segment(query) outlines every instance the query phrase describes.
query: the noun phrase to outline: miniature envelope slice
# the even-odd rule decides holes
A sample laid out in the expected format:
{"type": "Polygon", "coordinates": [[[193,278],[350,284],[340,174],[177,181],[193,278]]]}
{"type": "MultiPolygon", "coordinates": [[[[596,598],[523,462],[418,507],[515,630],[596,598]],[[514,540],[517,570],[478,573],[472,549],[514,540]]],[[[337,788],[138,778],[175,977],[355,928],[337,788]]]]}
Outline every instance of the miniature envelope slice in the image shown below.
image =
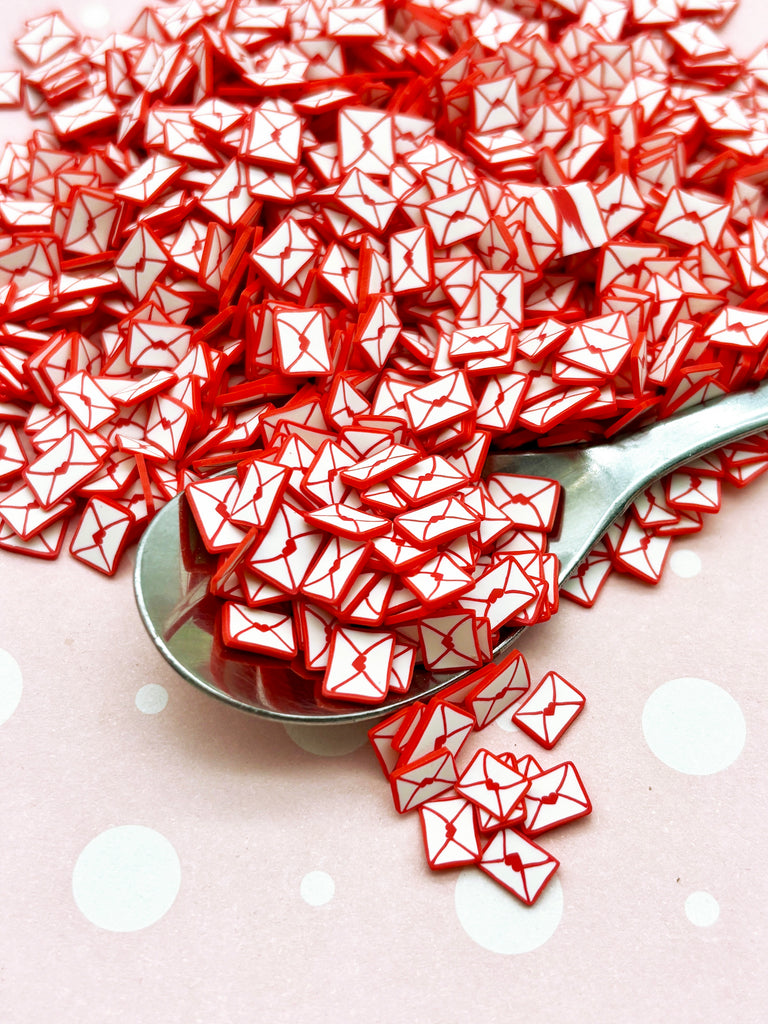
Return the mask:
{"type": "Polygon", "coordinates": [[[515,330],[522,326],[523,303],[523,282],[522,275],[516,272],[496,272],[484,270],[480,273],[463,310],[473,310],[480,324],[484,325],[501,320],[507,322],[515,330]]]}
{"type": "Polygon", "coordinates": [[[566,762],[536,775],[529,775],[530,787],[524,798],[525,820],[522,829],[526,835],[535,836],[557,826],[590,814],[592,809],[591,803],[576,769],[572,762],[566,762]]]}
{"type": "Polygon", "coordinates": [[[394,142],[393,119],[391,114],[374,108],[347,106],[339,112],[338,124],[339,158],[343,173],[356,169],[368,175],[389,177],[394,161],[394,142]]]}
{"type": "Polygon", "coordinates": [[[338,607],[339,617],[345,622],[355,625],[365,625],[378,626],[380,622],[368,622],[368,615],[379,601],[384,601],[382,608],[382,615],[388,604],[388,600],[395,583],[395,578],[390,574],[380,573],[368,569],[358,574],[349,590],[338,607]],[[377,595],[370,606],[366,607],[362,604],[374,589],[383,583],[390,592],[386,595],[379,589],[377,595]],[[359,621],[354,617],[358,609],[363,617],[363,621],[359,621]]]}
{"type": "Polygon", "coordinates": [[[28,541],[40,534],[73,509],[74,500],[68,497],[46,509],[42,508],[36,495],[25,483],[0,498],[0,518],[21,541],[28,541]]]}
{"type": "Polygon", "coordinates": [[[456,782],[456,791],[500,820],[504,820],[511,816],[516,807],[531,785],[521,774],[488,751],[480,749],[456,782]]]}
{"type": "Polygon", "coordinates": [[[427,706],[408,742],[402,749],[400,763],[409,763],[415,761],[440,748],[446,748],[456,758],[475,726],[474,716],[469,712],[453,704],[438,697],[433,699],[427,706]]]}
{"type": "Polygon", "coordinates": [[[130,538],[134,517],[130,511],[105,498],[91,497],[84,510],[69,549],[73,557],[107,575],[111,575],[116,571],[122,554],[130,538]]]}
{"type": "Polygon", "coordinates": [[[285,501],[278,509],[268,529],[263,533],[246,558],[247,566],[260,576],[273,583],[288,594],[296,594],[310,564],[317,554],[325,539],[324,533],[308,525],[299,511],[285,501]]]}
{"type": "MultiPolygon", "coordinates": [[[[501,819],[475,804],[476,819],[481,832],[491,832],[522,823],[525,817],[524,797],[515,806],[511,814],[505,819],[501,819]]],[[[512,752],[505,752],[498,755],[499,760],[526,778],[528,778],[512,752]]],[[[537,773],[541,770],[537,768],[537,773]]]]}
{"type": "Polygon", "coordinates": [[[358,168],[353,168],[339,184],[334,194],[337,203],[346,211],[377,234],[382,234],[386,229],[398,205],[392,193],[358,168]]]}
{"type": "Polygon", "coordinates": [[[529,382],[528,375],[515,371],[493,375],[488,377],[483,391],[478,401],[476,417],[476,427],[498,433],[508,432],[513,428],[522,404],[529,382]]]}
{"type": "Polygon", "coordinates": [[[668,506],[662,481],[655,481],[634,499],[631,508],[632,513],[641,526],[650,529],[663,525],[673,524],[678,521],[678,512],[668,506]]]}
{"type": "Polygon", "coordinates": [[[364,565],[369,553],[369,544],[364,541],[357,541],[344,537],[330,537],[302,581],[300,591],[304,596],[337,608],[364,565]]]}
{"type": "MultiPolygon", "coordinates": [[[[257,608],[271,605],[282,600],[284,596],[278,588],[259,577],[241,564],[236,564],[231,575],[235,577],[236,583],[230,580],[235,587],[239,584],[238,596],[225,592],[219,595],[226,599],[244,601],[250,607],[257,608]]],[[[247,537],[249,543],[252,537],[247,537]]],[[[236,552],[232,552],[233,558],[236,552]]]]}
{"type": "Polygon", "coordinates": [[[231,522],[231,509],[240,489],[240,482],[236,475],[224,475],[189,485],[186,490],[187,499],[207,550],[212,553],[216,553],[229,550],[237,546],[244,538],[244,529],[231,522]]]}
{"type": "Polygon", "coordinates": [[[137,300],[144,299],[158,278],[167,270],[169,262],[168,253],[150,228],[141,223],[131,234],[115,259],[115,267],[120,281],[124,288],[137,300]]]}
{"type": "Polygon", "coordinates": [[[419,547],[430,547],[445,543],[452,538],[468,532],[478,525],[478,515],[455,497],[447,497],[410,510],[395,517],[394,523],[397,530],[419,547]]]}
{"type": "Polygon", "coordinates": [[[440,160],[431,167],[424,168],[423,175],[428,187],[429,198],[441,196],[457,191],[472,184],[472,180],[468,174],[466,164],[458,156],[452,155],[440,160]]]}
{"type": "Polygon", "coordinates": [[[343,481],[357,487],[368,487],[418,462],[420,458],[419,451],[400,444],[390,444],[355,465],[342,470],[340,476],[343,481]]]}
{"type": "Polygon", "coordinates": [[[589,319],[575,326],[558,351],[558,356],[566,361],[586,370],[606,376],[615,374],[629,354],[632,347],[632,338],[625,313],[616,313],[589,319]]]}
{"type": "Polygon", "coordinates": [[[486,568],[478,565],[475,576],[475,585],[473,589],[458,599],[457,603],[462,607],[472,611],[478,616],[486,618],[494,631],[500,628],[522,609],[536,596],[537,587],[524,571],[514,555],[504,555],[486,568]]]}
{"type": "Polygon", "coordinates": [[[670,505],[674,508],[694,509],[702,512],[713,513],[719,510],[721,502],[721,482],[717,477],[700,475],[683,468],[672,473],[664,480],[665,495],[670,505]]]}
{"type": "MultiPolygon", "coordinates": [[[[349,625],[377,628],[381,626],[389,606],[392,595],[395,588],[396,579],[392,574],[364,571],[356,577],[337,609],[339,618],[349,625]]],[[[394,686],[400,693],[399,686],[405,684],[405,680],[396,677],[401,666],[406,671],[408,667],[405,662],[400,662],[398,656],[401,652],[398,645],[395,650],[390,681],[390,690],[394,686]]],[[[410,677],[406,683],[410,687],[410,677]]]]}
{"type": "Polygon", "coordinates": [[[129,200],[141,206],[146,206],[154,200],[177,178],[182,174],[184,168],[180,162],[160,153],[154,153],[121,181],[114,189],[114,195],[121,199],[129,200]]]}
{"type": "Polygon", "coordinates": [[[511,326],[508,321],[498,320],[481,326],[464,328],[453,332],[449,340],[448,349],[451,360],[455,361],[497,354],[508,351],[512,332],[511,326]]]}
{"type": "Polygon", "coordinates": [[[515,724],[545,748],[551,749],[581,711],[585,704],[585,696],[556,672],[549,672],[543,678],[536,688],[518,708],[511,719],[515,724]]]}
{"type": "Polygon", "coordinates": [[[348,452],[333,440],[329,438],[321,444],[303,475],[300,485],[301,492],[314,504],[323,506],[344,501],[350,493],[350,488],[340,477],[340,472],[354,465],[356,461],[354,455],[348,452]]]}
{"type": "Polygon", "coordinates": [[[325,412],[326,418],[330,424],[337,429],[352,425],[357,417],[361,415],[367,415],[370,411],[370,404],[360,390],[345,376],[337,375],[333,380],[329,393],[325,412]]]}
{"type": "Polygon", "coordinates": [[[329,373],[331,368],[325,317],[322,309],[300,309],[286,308],[277,310],[274,316],[275,344],[281,372],[293,376],[312,376],[329,373]]]}
{"type": "Polygon", "coordinates": [[[624,173],[618,173],[613,175],[595,190],[595,197],[604,217],[606,231],[609,238],[615,238],[642,217],[647,208],[647,204],[630,176],[624,173]]]}
{"type": "Polygon", "coordinates": [[[560,483],[543,478],[518,476],[507,474],[495,474],[487,478],[488,490],[491,498],[510,518],[516,527],[523,529],[550,530],[554,522],[560,495],[560,483]]]}
{"type": "Polygon", "coordinates": [[[534,903],[559,866],[559,861],[537,845],[509,827],[495,834],[483,851],[478,866],[524,903],[530,906],[534,903]]]}
{"type": "Polygon", "coordinates": [[[192,329],[183,325],[146,320],[135,319],[130,323],[126,348],[126,357],[131,365],[138,368],[174,370],[189,351],[192,329]]]}
{"type": "Polygon", "coordinates": [[[50,202],[46,200],[27,200],[1,199],[0,204],[0,219],[4,225],[10,229],[45,230],[50,230],[53,212],[50,202]]]}
{"type": "Polygon", "coordinates": [[[405,393],[405,403],[413,429],[418,433],[429,432],[474,412],[475,404],[465,374],[461,371],[453,371],[405,393]]]}
{"type": "Polygon", "coordinates": [[[504,713],[526,693],[530,685],[530,676],[525,658],[518,650],[512,650],[502,661],[491,676],[479,684],[465,699],[465,705],[475,716],[478,729],[481,729],[504,713]]]}
{"type": "Polygon", "coordinates": [[[23,475],[28,485],[44,508],[47,509],[59,502],[73,491],[82,483],[99,470],[102,464],[102,459],[78,430],[71,430],[24,469],[23,475]]]}
{"type": "Polygon", "coordinates": [[[170,459],[178,459],[185,447],[193,426],[193,415],[189,407],[167,394],[161,394],[152,400],[147,421],[144,440],[157,447],[170,459]]]}
{"type": "Polygon", "coordinates": [[[0,549],[7,550],[43,559],[53,559],[57,558],[62,548],[68,524],[67,520],[62,519],[51,523],[46,527],[26,540],[22,539],[7,523],[0,520],[0,549]]]}
{"type": "MultiPolygon", "coordinates": [[[[456,468],[463,473],[468,484],[478,482],[481,478],[484,465],[490,448],[492,437],[489,431],[477,429],[467,441],[459,442],[451,451],[447,460],[456,468]]],[[[455,431],[457,425],[452,427],[455,431]]],[[[445,436],[447,441],[447,432],[445,436]]]]}
{"type": "Polygon", "coordinates": [[[466,475],[440,455],[432,455],[415,463],[402,471],[398,471],[391,479],[392,487],[412,506],[422,505],[445,495],[464,485],[467,481],[466,475]]]}
{"type": "Polygon", "coordinates": [[[423,208],[424,216],[430,228],[437,246],[444,247],[478,236],[487,225],[489,218],[488,207],[480,185],[468,185],[468,186],[435,199],[425,204],[423,208]]]}
{"type": "Polygon", "coordinates": [[[233,523],[246,527],[267,527],[275,514],[284,491],[287,486],[291,471],[288,467],[276,465],[258,459],[248,464],[238,492],[231,500],[230,518],[233,523]]]}
{"type": "Polygon", "coordinates": [[[222,632],[225,643],[229,646],[288,660],[296,656],[297,650],[294,626],[290,614],[272,612],[262,608],[251,608],[246,605],[229,601],[224,603],[222,610],[222,632]]]}
{"type": "Polygon", "coordinates": [[[667,559],[671,542],[671,536],[664,536],[657,532],[646,531],[631,516],[627,521],[614,548],[613,555],[615,562],[629,572],[652,584],[658,583],[667,559]]]}
{"type": "Polygon", "coordinates": [[[301,153],[301,121],[290,104],[285,104],[285,110],[279,102],[265,101],[249,113],[247,123],[243,133],[240,155],[243,159],[265,164],[283,167],[294,167],[298,164],[301,153]]]}
{"type": "Polygon", "coordinates": [[[317,256],[317,249],[315,240],[297,221],[287,216],[253,251],[250,258],[261,273],[277,286],[283,288],[317,256]]]}
{"type": "Polygon", "coordinates": [[[425,562],[416,569],[410,571],[402,577],[403,583],[427,606],[433,607],[444,604],[471,589],[473,585],[473,578],[457,562],[449,552],[440,552],[439,554],[425,562]]]}
{"type": "Polygon", "coordinates": [[[640,244],[629,242],[614,242],[605,246],[601,253],[597,285],[597,290],[602,293],[617,285],[633,288],[638,288],[644,260],[664,257],[667,251],[664,246],[640,244]]]}
{"type": "Polygon", "coordinates": [[[396,639],[393,633],[370,631],[337,626],[332,635],[329,658],[322,685],[322,692],[324,697],[336,697],[368,704],[379,704],[387,694],[396,639]]]}
{"type": "Polygon", "coordinates": [[[731,207],[729,203],[713,200],[708,193],[695,191],[685,191],[674,187],[670,192],[659,214],[655,229],[656,234],[669,238],[689,246],[705,243],[716,248],[731,214],[731,207]]]}
{"type": "Polygon", "coordinates": [[[200,270],[200,263],[208,229],[207,222],[195,219],[187,219],[182,224],[173,239],[168,245],[168,252],[172,263],[196,276],[200,270]]]}
{"type": "Polygon", "coordinates": [[[398,294],[405,294],[415,292],[422,292],[432,287],[433,281],[433,263],[431,241],[428,227],[419,227],[392,233],[389,238],[389,251],[392,292],[398,294]]]}
{"type": "Polygon", "coordinates": [[[477,617],[472,610],[461,613],[446,613],[430,615],[418,622],[418,631],[423,663],[428,669],[438,672],[461,671],[478,668],[484,660],[477,617]]]}
{"type": "Polygon", "coordinates": [[[110,419],[118,409],[116,405],[89,374],[81,370],[58,385],[56,391],[58,398],[86,431],[96,430],[110,419]]]}
{"type": "Polygon", "coordinates": [[[248,167],[238,160],[231,160],[221,171],[208,186],[198,200],[199,205],[206,213],[229,227],[234,227],[237,223],[248,211],[254,201],[248,190],[248,167]]]}
{"type": "Polygon", "coordinates": [[[337,502],[305,513],[305,519],[330,533],[353,539],[361,539],[381,536],[389,532],[391,524],[389,520],[367,512],[353,505],[337,502]]]}
{"type": "Polygon", "coordinates": [[[334,242],[326,250],[322,260],[318,267],[318,274],[322,279],[344,303],[350,306],[356,306],[358,301],[359,259],[346,247],[334,242]]]}
{"type": "Polygon", "coordinates": [[[457,777],[454,759],[450,752],[444,748],[439,748],[419,760],[394,769],[390,781],[395,806],[398,813],[405,813],[441,796],[454,788],[457,777]]]}
{"type": "Polygon", "coordinates": [[[0,73],[0,107],[4,108],[21,107],[22,76],[20,72],[10,72],[6,71],[0,73]]]}
{"type": "Polygon", "coordinates": [[[480,843],[473,805],[467,800],[454,797],[427,801],[418,807],[426,854],[429,865],[432,869],[449,868],[478,862],[480,855],[480,843]]]}
{"type": "Polygon", "coordinates": [[[768,317],[765,313],[734,307],[725,307],[718,315],[705,333],[712,344],[748,349],[760,348],[768,336],[768,317]]]}
{"type": "Polygon", "coordinates": [[[475,530],[477,539],[482,550],[488,548],[504,534],[513,529],[513,525],[508,516],[490,499],[484,480],[477,484],[462,491],[461,496],[462,503],[476,513],[480,517],[475,530]]]}
{"type": "Polygon", "coordinates": [[[497,132],[503,129],[516,127],[520,121],[520,103],[516,76],[506,76],[478,83],[472,90],[472,126],[474,131],[484,133],[497,132]]]}
{"type": "Polygon", "coordinates": [[[323,671],[327,665],[330,652],[330,646],[336,617],[332,611],[299,599],[294,602],[295,623],[303,651],[305,666],[309,671],[323,671]]]}
{"type": "Polygon", "coordinates": [[[108,97],[99,93],[92,97],[81,99],[55,109],[50,116],[57,135],[62,139],[72,140],[86,133],[106,131],[118,121],[118,109],[108,97]]]}
{"type": "Polygon", "coordinates": [[[63,247],[71,252],[86,255],[96,255],[107,252],[111,247],[113,232],[120,216],[120,204],[115,202],[110,192],[93,189],[82,188],[75,191],[62,240],[63,247]]]}
{"type": "Polygon", "coordinates": [[[572,575],[563,584],[560,589],[561,595],[565,595],[571,600],[585,607],[592,607],[613,568],[611,559],[604,544],[600,543],[594,547],[572,575]]]}
{"type": "Polygon", "coordinates": [[[369,308],[359,317],[355,339],[355,346],[361,350],[370,366],[376,369],[383,367],[399,335],[402,326],[393,297],[381,294],[372,299],[369,308]]]}
{"type": "MultiPolygon", "coordinates": [[[[335,6],[327,9],[327,34],[330,39],[377,39],[385,37],[387,33],[387,28],[385,10],[378,5],[371,3],[357,3],[347,6],[335,6]]],[[[350,99],[354,94],[350,93],[350,99]]]]}

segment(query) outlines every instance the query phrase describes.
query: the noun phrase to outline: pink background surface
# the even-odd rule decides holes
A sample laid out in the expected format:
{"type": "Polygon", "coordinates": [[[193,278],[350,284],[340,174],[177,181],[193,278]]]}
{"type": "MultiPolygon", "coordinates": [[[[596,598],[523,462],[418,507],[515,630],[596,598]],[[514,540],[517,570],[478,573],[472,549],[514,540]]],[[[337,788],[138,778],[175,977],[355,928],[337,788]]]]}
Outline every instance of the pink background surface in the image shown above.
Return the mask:
{"type": "MultiPolygon", "coordinates": [[[[552,912],[552,899],[526,912],[500,888],[473,888],[463,872],[432,873],[424,861],[417,819],[396,813],[362,727],[289,731],[218,704],[179,679],[153,648],[134,609],[130,556],[115,579],[105,579],[64,557],[52,564],[0,554],[0,647],[18,663],[24,688],[18,706],[0,727],[2,928],[0,932],[0,1019],[6,1024],[135,1021],[440,1021],[536,1019],[550,1023],[598,1021],[765,1021],[768,932],[768,832],[765,578],[768,573],[768,476],[743,491],[726,490],[723,512],[708,520],[701,534],[676,541],[672,550],[693,552],[701,561],[701,572],[685,579],[669,569],[656,589],[614,576],[592,611],[567,603],[553,621],[525,635],[520,645],[536,678],[553,668],[585,692],[587,708],[553,753],[540,752],[545,765],[574,760],[595,805],[593,816],[555,831],[542,843],[561,860],[562,915],[548,940],[526,953],[501,953],[487,947],[538,927],[552,912]],[[73,896],[73,875],[85,846],[109,829],[130,824],[155,830],[174,848],[181,869],[178,892],[160,919],[135,931],[113,931],[90,920],[73,896]],[[731,766],[710,775],[685,775],[657,759],[643,736],[645,702],[662,683],[683,677],[701,678],[722,687],[737,702],[747,728],[743,749],[731,766]],[[702,890],[716,899],[720,915],[711,926],[695,925],[685,913],[686,898],[702,890]],[[333,897],[318,907],[301,898],[302,878],[318,870],[334,879],[333,897]],[[167,706],[155,715],[137,709],[136,694],[148,682],[167,690],[167,706]],[[468,893],[471,936],[456,910],[468,893]]],[[[536,753],[522,735],[493,724],[471,741],[474,747],[536,753]]],[[[759,3],[745,4],[728,33],[754,39],[759,3]]],[[[4,3],[4,24],[16,27],[18,7],[4,3]]],[[[85,25],[84,7],[68,4],[64,12],[85,25]]],[[[125,13],[110,23],[121,28],[131,20],[125,13]]],[[[23,17],[48,10],[26,6],[23,17]]]]}

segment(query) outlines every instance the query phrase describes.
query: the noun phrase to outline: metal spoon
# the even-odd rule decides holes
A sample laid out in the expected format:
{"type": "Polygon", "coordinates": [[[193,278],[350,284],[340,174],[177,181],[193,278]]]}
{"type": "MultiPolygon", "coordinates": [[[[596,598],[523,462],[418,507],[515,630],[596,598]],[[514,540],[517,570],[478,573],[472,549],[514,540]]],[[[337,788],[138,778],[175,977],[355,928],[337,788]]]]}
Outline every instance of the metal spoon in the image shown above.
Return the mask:
{"type": "MultiPolygon", "coordinates": [[[[167,504],[146,529],[137,552],[134,580],[138,608],[150,636],[165,658],[184,678],[211,695],[243,711],[286,722],[327,724],[374,720],[416,700],[429,698],[459,677],[455,674],[438,674],[418,670],[407,695],[395,694],[373,707],[323,698],[317,676],[306,677],[285,663],[224,647],[216,627],[218,599],[208,594],[208,582],[217,561],[204,550],[183,494],[167,504]]],[[[723,444],[756,432],[768,426],[768,381],[756,389],[726,396],[646,427],[612,442],[581,448],[492,455],[485,470],[557,479],[565,492],[558,535],[550,539],[549,549],[560,558],[560,585],[571,575],[612,523],[642,490],[657,478],[723,444]]],[[[507,634],[494,651],[498,658],[513,648],[522,630],[507,634]]]]}

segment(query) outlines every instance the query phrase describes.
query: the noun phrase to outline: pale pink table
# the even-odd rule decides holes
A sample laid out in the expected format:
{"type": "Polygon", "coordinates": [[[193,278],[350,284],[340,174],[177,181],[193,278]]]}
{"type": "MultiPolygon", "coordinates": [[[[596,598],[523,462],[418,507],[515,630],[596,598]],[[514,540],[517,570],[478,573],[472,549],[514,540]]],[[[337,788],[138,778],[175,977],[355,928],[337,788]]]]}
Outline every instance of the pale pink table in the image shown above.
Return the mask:
{"type": "MultiPolygon", "coordinates": [[[[743,491],[727,490],[723,509],[699,535],[675,542],[673,564],[657,589],[614,577],[591,612],[567,603],[554,621],[526,635],[521,646],[537,678],[554,668],[585,691],[586,711],[544,764],[574,759],[594,802],[594,815],[548,836],[545,844],[563,864],[538,906],[529,911],[476,871],[431,873],[424,862],[417,821],[397,815],[361,727],[287,730],[220,705],[180,680],[153,649],[134,610],[130,557],[114,580],[105,579],[64,557],[53,565],[0,554],[0,718],[2,930],[0,940],[0,1018],[4,1024],[128,1024],[132,1022],[441,1022],[531,1020],[559,1023],[765,1021],[768,930],[766,579],[768,572],[768,476],[743,491]],[[685,684],[661,685],[696,678],[693,701],[685,684]]],[[[111,9],[69,3],[64,11],[82,24],[127,25],[126,7],[112,0],[111,9]]],[[[495,750],[531,751],[534,745],[501,724],[492,725],[472,741],[495,750]]],[[[744,40],[768,35],[759,0],[745,6],[728,31],[744,40]]],[[[3,20],[13,32],[23,13],[5,0],[3,20]]]]}

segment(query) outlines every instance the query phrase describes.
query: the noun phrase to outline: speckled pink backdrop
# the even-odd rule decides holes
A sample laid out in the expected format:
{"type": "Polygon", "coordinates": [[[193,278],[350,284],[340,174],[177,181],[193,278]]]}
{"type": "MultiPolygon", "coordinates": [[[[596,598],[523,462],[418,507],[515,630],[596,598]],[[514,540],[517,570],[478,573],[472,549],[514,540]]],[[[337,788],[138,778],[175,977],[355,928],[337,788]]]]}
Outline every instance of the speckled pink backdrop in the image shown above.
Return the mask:
{"type": "MultiPolygon", "coordinates": [[[[567,603],[555,620],[525,636],[521,645],[535,676],[555,668],[587,693],[587,709],[545,763],[574,759],[594,802],[594,815],[551,834],[546,844],[563,864],[545,899],[529,912],[476,872],[431,873],[425,865],[417,821],[397,815],[361,728],[294,730],[250,718],[211,700],[177,678],[151,646],[135,611],[129,558],[115,579],[105,579],[64,557],[53,565],[0,555],[0,877],[0,1022],[64,1024],[398,1022],[528,1021],[564,1022],[763,1022],[768,1001],[768,838],[766,612],[768,476],[741,492],[728,489],[722,511],[696,536],[674,542],[675,560],[657,589],[614,577],[591,612],[567,603]],[[663,763],[664,730],[653,718],[666,682],[688,677],[709,681],[682,727],[708,735],[714,713],[720,722],[698,771],[733,762],[711,774],[689,774],[663,763]]],[[[94,33],[128,25],[133,5],[66,3],[65,14],[94,33]]],[[[727,31],[744,53],[768,34],[766,7],[755,0],[744,4],[727,31]]],[[[472,742],[496,750],[531,750],[520,734],[494,724],[472,742]]],[[[11,35],[23,19],[48,8],[2,2],[3,22],[11,35]]],[[[16,122],[6,115],[0,127],[9,138],[16,122]]]]}

